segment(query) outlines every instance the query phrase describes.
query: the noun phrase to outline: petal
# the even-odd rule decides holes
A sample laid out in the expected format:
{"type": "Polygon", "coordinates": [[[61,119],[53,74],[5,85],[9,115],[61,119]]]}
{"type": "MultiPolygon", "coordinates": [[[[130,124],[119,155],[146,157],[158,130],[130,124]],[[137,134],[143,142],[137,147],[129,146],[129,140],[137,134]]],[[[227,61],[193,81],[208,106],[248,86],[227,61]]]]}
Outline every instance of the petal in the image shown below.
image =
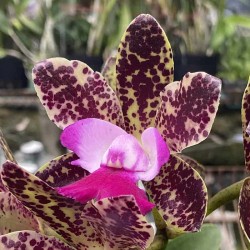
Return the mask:
{"type": "Polygon", "coordinates": [[[29,208],[32,213],[46,222],[46,224],[56,231],[68,244],[72,245],[78,249],[92,249],[93,246],[100,246],[100,241],[93,228],[89,226],[89,223],[85,220],[80,219],[80,216],[83,210],[84,205],[77,203],[72,200],[59,195],[54,189],[35,176],[25,171],[12,162],[7,162],[3,164],[2,179],[4,184],[12,194],[16,196],[19,201],[25,206],[29,208]]]}
{"type": "Polygon", "coordinates": [[[90,223],[95,229],[98,234],[102,239],[104,243],[105,249],[113,249],[117,250],[122,249],[127,250],[134,249],[138,249],[143,250],[149,247],[152,242],[154,238],[154,230],[152,226],[147,222],[146,218],[142,215],[138,206],[135,200],[132,196],[122,196],[120,197],[103,199],[99,201],[87,204],[84,208],[83,215],[90,223]]]}
{"type": "Polygon", "coordinates": [[[1,203],[0,210],[0,235],[1,235],[12,232],[22,230],[32,230],[39,231],[39,225],[37,220],[35,216],[24,206],[9,192],[0,192],[0,205],[1,203]]]}
{"type": "Polygon", "coordinates": [[[61,143],[66,147],[76,153],[80,159],[71,163],[74,165],[79,165],[88,171],[92,172],[99,168],[101,163],[102,158],[104,154],[115,138],[119,136],[127,133],[119,127],[108,122],[93,118],[81,120],[65,128],[61,135],[61,143]]]}
{"type": "Polygon", "coordinates": [[[245,236],[249,245],[250,245],[250,212],[249,214],[250,208],[250,179],[249,177],[245,179],[241,189],[239,200],[238,210],[239,210],[240,223],[245,236]]]}
{"type": "Polygon", "coordinates": [[[173,57],[171,48],[167,38],[163,30],[155,19],[151,15],[143,14],[135,18],[129,26],[122,38],[119,46],[116,64],[117,86],[117,94],[121,104],[127,132],[134,135],[139,139],[140,135],[147,127],[154,126],[154,120],[158,106],[160,102],[160,93],[164,88],[164,86],[173,81],[173,57]]]}
{"type": "Polygon", "coordinates": [[[245,89],[242,101],[242,107],[241,111],[242,119],[243,139],[244,148],[245,160],[245,165],[247,170],[250,171],[250,137],[248,133],[247,132],[247,126],[249,125],[250,121],[250,77],[246,88],[247,89],[245,89]]]}
{"type": "Polygon", "coordinates": [[[103,68],[101,73],[109,85],[113,90],[116,94],[116,57],[109,57],[106,62],[103,68]]]}
{"type": "Polygon", "coordinates": [[[207,190],[203,180],[196,171],[175,155],[171,155],[168,163],[163,166],[158,176],[152,181],[144,183],[146,189],[150,196],[150,197],[155,204],[160,214],[166,222],[168,237],[172,238],[180,234],[187,232],[194,232],[199,230],[203,222],[206,212],[207,198],[207,190]]]}
{"type": "Polygon", "coordinates": [[[41,102],[44,106],[49,117],[59,128],[63,129],[67,126],[79,120],[90,117],[98,118],[109,121],[120,126],[123,126],[123,120],[119,102],[113,90],[108,85],[103,77],[97,72],[95,72],[85,64],[79,61],[69,61],[63,58],[52,58],[41,62],[36,65],[33,70],[33,79],[35,88],[38,96],[41,102]]]}
{"type": "Polygon", "coordinates": [[[183,154],[178,154],[179,159],[180,158],[187,164],[199,173],[200,176],[204,179],[205,179],[205,167],[198,162],[192,158],[183,154]]]}
{"type": "Polygon", "coordinates": [[[75,161],[79,159],[73,152],[57,157],[41,167],[36,173],[35,175],[42,180],[52,187],[59,187],[67,185],[80,179],[90,174],[89,173],[89,172],[79,166],[75,166],[70,163],[73,161],[75,161]]]}
{"type": "Polygon", "coordinates": [[[15,232],[0,236],[0,249],[3,250],[7,250],[11,249],[13,250],[17,249],[34,250],[38,249],[45,250],[72,250],[76,249],[72,247],[54,237],[46,236],[37,232],[28,230],[22,230],[24,231],[15,232]]]}
{"type": "Polygon", "coordinates": [[[169,150],[167,145],[159,133],[157,129],[150,127],[143,132],[141,137],[142,143],[144,149],[147,153],[149,157],[150,163],[150,167],[147,171],[143,172],[137,173],[137,175],[140,180],[149,181],[153,179],[159,172],[161,167],[168,161],[170,154],[169,150]]]}
{"type": "Polygon", "coordinates": [[[198,72],[196,73],[187,73],[180,82],[174,82],[165,87],[165,88],[161,95],[161,104],[158,111],[156,119],[156,126],[167,143],[173,152],[179,152],[186,148],[196,144],[206,139],[209,134],[218,109],[221,86],[221,82],[219,79],[202,72],[198,72]]]}
{"type": "Polygon", "coordinates": [[[122,135],[116,138],[112,143],[104,155],[102,159],[102,165],[110,167],[121,168],[126,169],[126,170],[135,172],[136,171],[147,171],[149,167],[149,160],[143,149],[135,137],[131,135],[127,134],[126,135],[122,135]]]}
{"type": "Polygon", "coordinates": [[[134,172],[127,171],[108,167],[102,167],[97,170],[88,176],[74,183],[64,187],[58,188],[58,192],[63,195],[74,199],[82,203],[86,203],[92,199],[96,199],[99,200],[104,198],[117,197],[124,195],[130,195],[134,197],[140,209],[142,214],[146,214],[151,211],[154,205],[148,201],[147,197],[145,192],[136,186],[136,181],[134,176],[134,172]]]}

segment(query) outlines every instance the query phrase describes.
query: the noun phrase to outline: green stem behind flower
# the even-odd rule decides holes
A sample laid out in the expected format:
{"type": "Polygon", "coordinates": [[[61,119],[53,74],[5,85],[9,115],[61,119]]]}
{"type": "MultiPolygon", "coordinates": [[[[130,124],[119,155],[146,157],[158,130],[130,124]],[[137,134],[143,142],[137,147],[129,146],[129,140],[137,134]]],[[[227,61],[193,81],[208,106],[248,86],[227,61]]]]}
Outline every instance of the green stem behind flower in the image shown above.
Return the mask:
{"type": "Polygon", "coordinates": [[[0,131],[0,146],[2,149],[5,156],[6,160],[8,160],[14,163],[17,163],[15,159],[13,154],[10,149],[7,142],[6,141],[4,137],[1,128],[0,131]]]}
{"type": "Polygon", "coordinates": [[[244,180],[239,181],[225,188],[220,191],[215,195],[208,201],[207,213],[206,216],[207,216],[221,206],[239,197],[240,191],[243,184],[244,180]]]}
{"type": "Polygon", "coordinates": [[[153,242],[147,250],[164,250],[166,248],[168,241],[167,237],[166,236],[165,230],[158,230],[153,242]]]}

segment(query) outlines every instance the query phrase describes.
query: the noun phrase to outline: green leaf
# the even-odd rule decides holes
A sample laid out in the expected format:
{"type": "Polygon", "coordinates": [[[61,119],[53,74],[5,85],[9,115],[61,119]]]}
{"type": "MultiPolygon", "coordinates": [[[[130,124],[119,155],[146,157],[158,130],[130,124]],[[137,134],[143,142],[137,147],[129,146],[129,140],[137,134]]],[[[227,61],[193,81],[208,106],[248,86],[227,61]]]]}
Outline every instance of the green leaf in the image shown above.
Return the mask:
{"type": "Polygon", "coordinates": [[[231,23],[235,25],[238,25],[243,27],[250,28],[250,18],[248,16],[240,15],[230,15],[232,16],[228,16],[226,19],[227,23],[231,23]]]}
{"type": "Polygon", "coordinates": [[[204,224],[200,232],[195,233],[191,233],[180,236],[177,238],[173,240],[169,241],[167,248],[164,250],[219,250],[221,241],[221,237],[219,229],[216,225],[210,224],[204,224]]]}
{"type": "Polygon", "coordinates": [[[41,33],[42,35],[43,30],[38,24],[38,23],[33,21],[26,16],[24,15],[20,15],[19,20],[22,24],[22,25],[26,27],[30,30],[36,34],[40,35],[41,33]]]}

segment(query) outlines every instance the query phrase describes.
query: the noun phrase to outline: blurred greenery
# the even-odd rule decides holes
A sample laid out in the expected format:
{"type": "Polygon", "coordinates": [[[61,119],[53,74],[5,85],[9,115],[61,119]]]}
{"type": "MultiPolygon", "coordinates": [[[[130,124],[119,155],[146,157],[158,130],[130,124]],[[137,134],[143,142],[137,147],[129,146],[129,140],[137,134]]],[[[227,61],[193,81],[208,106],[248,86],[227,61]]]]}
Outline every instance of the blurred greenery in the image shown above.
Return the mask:
{"type": "Polygon", "coordinates": [[[246,83],[248,78],[250,74],[250,62],[249,58],[250,52],[250,45],[249,41],[250,37],[250,16],[238,15],[235,14],[221,17],[217,25],[213,35],[212,43],[213,49],[220,54],[220,65],[219,76],[231,82],[240,81],[246,83]]]}
{"type": "Polygon", "coordinates": [[[107,0],[8,0],[1,0],[0,5],[0,56],[8,54],[14,55],[24,60],[27,65],[32,65],[37,61],[54,56],[62,56],[80,54],[87,54],[91,56],[103,56],[107,58],[117,47],[123,32],[132,20],[140,13],[150,13],[158,20],[166,32],[175,52],[183,54],[196,54],[211,55],[217,52],[221,57],[219,76],[231,81],[242,80],[246,81],[250,71],[250,64],[248,58],[250,51],[249,37],[250,33],[250,16],[225,12],[227,1],[207,0],[107,0]]]}
{"type": "MultiPolygon", "coordinates": [[[[158,12],[162,13],[161,23],[166,31],[171,41],[172,46],[174,47],[174,51],[178,51],[183,54],[199,54],[210,55],[212,52],[211,43],[212,33],[215,27],[218,15],[225,6],[225,0],[218,1],[210,0],[187,0],[189,1],[181,0],[149,0],[158,11],[158,12]],[[163,19],[165,19],[165,24],[163,23],[163,19]]],[[[157,13],[155,10],[154,13],[157,13]]]]}
{"type": "Polygon", "coordinates": [[[90,30],[88,44],[87,49],[87,53],[93,55],[99,55],[103,52],[107,57],[113,50],[117,48],[119,42],[124,32],[131,21],[138,15],[142,13],[148,13],[150,10],[150,5],[146,1],[140,0],[135,1],[133,0],[126,0],[122,1],[112,0],[104,0],[100,1],[95,1],[93,12],[96,13],[95,18],[93,21],[92,26],[90,30]]]}

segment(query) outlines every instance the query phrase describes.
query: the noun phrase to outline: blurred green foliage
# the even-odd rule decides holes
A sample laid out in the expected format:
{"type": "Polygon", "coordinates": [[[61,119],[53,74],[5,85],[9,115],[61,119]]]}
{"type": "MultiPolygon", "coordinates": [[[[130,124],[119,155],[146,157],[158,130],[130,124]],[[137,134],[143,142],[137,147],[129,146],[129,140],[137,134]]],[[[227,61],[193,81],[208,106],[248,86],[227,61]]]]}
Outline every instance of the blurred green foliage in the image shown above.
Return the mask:
{"type": "Polygon", "coordinates": [[[183,54],[199,54],[210,55],[217,52],[220,56],[220,76],[231,81],[239,79],[246,80],[250,71],[248,56],[250,52],[249,34],[250,26],[250,18],[246,16],[233,14],[225,15],[226,0],[219,1],[213,0],[99,0],[0,0],[0,56],[11,54],[23,59],[27,63],[31,65],[38,60],[54,56],[63,56],[71,54],[84,54],[107,57],[116,49],[126,27],[139,13],[148,13],[154,16],[160,23],[167,34],[174,51],[183,54]]]}
{"type": "Polygon", "coordinates": [[[230,15],[226,16],[222,16],[219,21],[213,34],[212,46],[216,52],[220,54],[220,65],[219,76],[231,82],[240,81],[246,83],[250,73],[250,62],[249,58],[250,52],[250,17],[242,15],[230,15]]]}
{"type": "Polygon", "coordinates": [[[93,55],[100,55],[103,51],[107,57],[112,51],[112,50],[116,49],[123,34],[130,22],[138,15],[142,13],[150,13],[150,5],[147,1],[139,0],[125,0],[121,1],[113,0],[103,0],[99,1],[97,0],[94,5],[93,12],[95,15],[90,31],[87,49],[87,53],[93,55]]]}

